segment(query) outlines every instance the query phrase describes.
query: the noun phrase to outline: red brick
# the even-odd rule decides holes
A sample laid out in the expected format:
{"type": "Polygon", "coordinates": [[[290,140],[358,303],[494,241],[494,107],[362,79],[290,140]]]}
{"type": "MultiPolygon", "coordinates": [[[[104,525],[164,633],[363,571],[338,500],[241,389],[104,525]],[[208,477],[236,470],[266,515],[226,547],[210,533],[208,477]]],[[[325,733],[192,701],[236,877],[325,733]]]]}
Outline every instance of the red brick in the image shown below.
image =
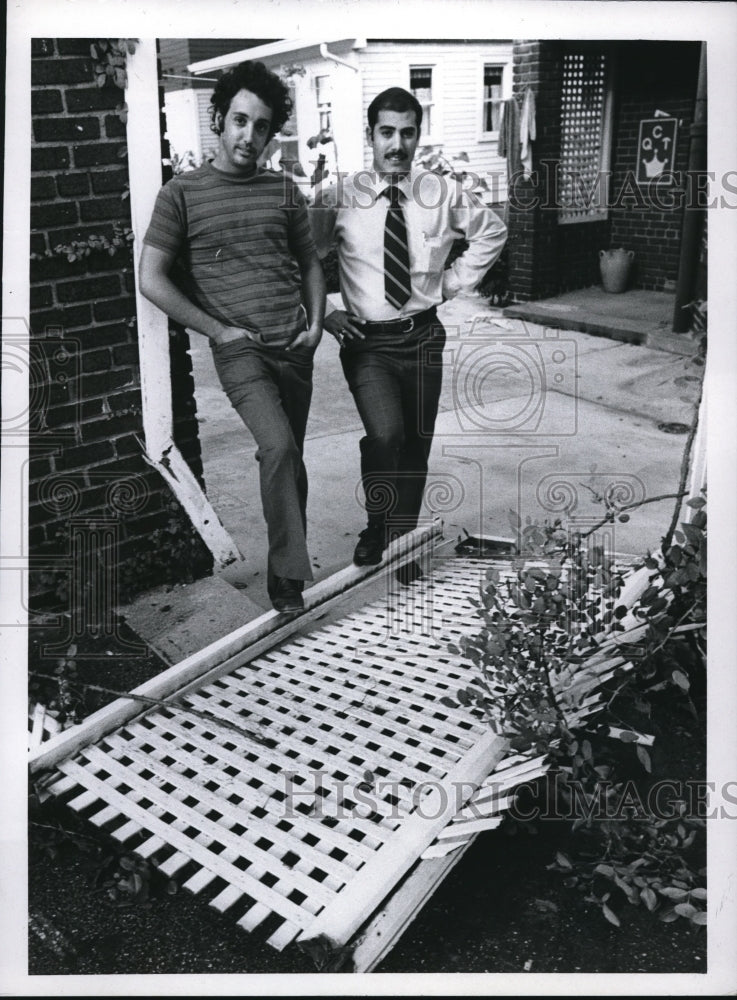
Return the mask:
{"type": "Polygon", "coordinates": [[[132,371],[115,370],[100,374],[85,375],[82,379],[82,395],[85,400],[97,395],[110,395],[114,390],[139,384],[138,376],[132,371]]]}
{"type": "Polygon", "coordinates": [[[53,89],[34,89],[31,95],[31,103],[32,115],[37,115],[54,113],[63,111],[61,91],[53,89]]]}
{"type": "Polygon", "coordinates": [[[126,168],[114,169],[111,168],[107,170],[92,171],[90,174],[94,194],[103,194],[111,192],[121,192],[128,187],[128,172],[126,168]]]}
{"type": "Polygon", "coordinates": [[[108,138],[114,138],[125,137],[126,133],[126,124],[120,119],[118,115],[106,115],[104,121],[105,133],[108,138]]]}
{"type": "Polygon", "coordinates": [[[53,177],[46,176],[31,177],[31,201],[37,201],[47,199],[52,199],[56,197],[56,188],[53,177]]]}
{"type": "Polygon", "coordinates": [[[95,301],[101,298],[118,294],[120,290],[120,280],[115,274],[108,276],[98,276],[93,278],[66,282],[58,282],[57,287],[57,294],[60,302],[67,303],[85,301],[95,301]]]}
{"type": "Polygon", "coordinates": [[[113,444],[107,439],[90,444],[80,445],[62,450],[61,455],[55,457],[58,471],[86,468],[108,461],[114,454],[113,444]]]}
{"type": "Polygon", "coordinates": [[[31,328],[35,333],[40,334],[48,327],[60,327],[65,331],[90,324],[91,318],[91,307],[87,305],[78,305],[76,306],[61,306],[57,308],[31,314],[31,328]]]}
{"type": "Polygon", "coordinates": [[[38,286],[33,284],[30,289],[30,309],[42,309],[51,306],[53,302],[53,298],[52,287],[48,285],[38,286]]]}
{"type": "Polygon", "coordinates": [[[92,64],[91,59],[66,58],[68,59],[37,59],[32,63],[31,81],[33,86],[42,86],[48,84],[66,84],[87,83],[91,81],[92,73],[92,64]]]}
{"type": "Polygon", "coordinates": [[[76,167],[85,167],[106,164],[120,163],[123,146],[117,142],[100,142],[82,146],[74,146],[74,162],[76,167]]]}
{"type": "Polygon", "coordinates": [[[77,195],[83,195],[89,193],[89,176],[85,173],[69,173],[56,176],[56,184],[59,194],[63,197],[77,195]]]}
{"type": "Polygon", "coordinates": [[[72,223],[76,221],[78,217],[77,205],[73,202],[57,202],[38,206],[31,206],[31,228],[36,229],[48,229],[55,226],[72,223]]]}
{"type": "MultiPolygon", "coordinates": [[[[120,218],[122,213],[121,208],[121,202],[120,198],[97,198],[86,201],[82,201],[79,206],[80,212],[80,217],[83,222],[89,222],[101,220],[116,220],[120,218]]],[[[127,215],[127,208],[125,212],[127,215]]]]}
{"type": "Polygon", "coordinates": [[[111,363],[111,355],[108,349],[85,351],[82,356],[82,368],[83,372],[107,371],[110,367],[111,363]]]}
{"type": "Polygon", "coordinates": [[[94,308],[94,314],[95,320],[100,321],[135,316],[135,302],[132,298],[120,296],[119,298],[98,303],[94,308]]]}
{"type": "Polygon", "coordinates": [[[36,142],[80,141],[88,139],[92,140],[100,137],[100,122],[97,118],[74,117],[76,118],[63,117],[59,118],[37,118],[34,122],[34,137],[36,142]]]}
{"type": "Polygon", "coordinates": [[[31,153],[31,167],[32,171],[54,170],[65,169],[69,167],[70,161],[70,155],[67,147],[43,147],[41,148],[32,148],[31,153]]]}
{"type": "Polygon", "coordinates": [[[60,55],[77,56],[85,56],[89,57],[91,54],[90,46],[93,39],[87,38],[61,38],[56,40],[57,47],[60,55]]]}
{"type": "Polygon", "coordinates": [[[31,38],[31,54],[33,58],[37,58],[53,56],[55,52],[55,44],[54,39],[48,38],[31,38]]]}
{"type": "Polygon", "coordinates": [[[67,109],[70,113],[111,110],[123,103],[124,97],[123,93],[119,88],[106,86],[101,88],[96,87],[70,89],[66,91],[65,97],[67,109]]]}

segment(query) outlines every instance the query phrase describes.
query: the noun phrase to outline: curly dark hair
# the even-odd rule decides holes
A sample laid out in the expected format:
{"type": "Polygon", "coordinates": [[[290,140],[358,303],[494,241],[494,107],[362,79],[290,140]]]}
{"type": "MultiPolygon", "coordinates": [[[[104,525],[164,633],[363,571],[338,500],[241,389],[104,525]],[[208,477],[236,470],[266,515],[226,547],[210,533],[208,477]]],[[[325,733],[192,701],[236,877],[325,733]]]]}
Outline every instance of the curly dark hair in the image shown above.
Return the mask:
{"type": "Polygon", "coordinates": [[[216,134],[220,134],[222,127],[218,125],[218,116],[225,117],[234,96],[244,89],[250,91],[271,108],[272,118],[269,139],[279,132],[291,114],[292,104],[287,87],[278,76],[266,68],[262,62],[254,61],[244,61],[231,69],[221,76],[216,85],[210,103],[211,130],[216,134]]]}

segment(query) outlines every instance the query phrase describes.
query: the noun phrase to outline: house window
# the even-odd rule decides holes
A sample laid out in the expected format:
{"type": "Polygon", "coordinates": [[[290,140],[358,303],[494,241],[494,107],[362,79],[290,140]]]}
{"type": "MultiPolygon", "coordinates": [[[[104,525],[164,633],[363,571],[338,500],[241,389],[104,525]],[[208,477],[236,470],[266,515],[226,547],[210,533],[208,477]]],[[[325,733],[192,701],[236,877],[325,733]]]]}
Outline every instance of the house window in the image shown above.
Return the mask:
{"type": "Polygon", "coordinates": [[[275,150],[279,150],[279,161],[282,170],[293,175],[295,168],[299,171],[299,146],[296,113],[295,87],[293,80],[287,80],[286,83],[292,104],[292,110],[290,116],[281,129],[278,142],[273,141],[275,150]]]}
{"type": "Polygon", "coordinates": [[[409,89],[418,101],[422,108],[423,116],[421,128],[420,141],[427,143],[431,141],[434,123],[433,78],[433,68],[428,66],[410,66],[410,84],[409,89]]]}
{"type": "Polygon", "coordinates": [[[559,184],[560,207],[558,217],[559,223],[575,223],[605,219],[607,215],[606,201],[611,139],[611,102],[606,56],[602,53],[571,52],[564,55],[561,107],[561,146],[559,184]]]}
{"type": "Polygon", "coordinates": [[[486,136],[492,133],[498,133],[499,129],[503,99],[503,78],[504,66],[484,64],[483,71],[482,128],[482,134],[486,136]]]}
{"type": "Polygon", "coordinates": [[[332,122],[331,118],[332,108],[332,102],[331,79],[329,76],[319,76],[315,78],[315,88],[319,125],[319,131],[328,134],[332,134],[332,122]]]}

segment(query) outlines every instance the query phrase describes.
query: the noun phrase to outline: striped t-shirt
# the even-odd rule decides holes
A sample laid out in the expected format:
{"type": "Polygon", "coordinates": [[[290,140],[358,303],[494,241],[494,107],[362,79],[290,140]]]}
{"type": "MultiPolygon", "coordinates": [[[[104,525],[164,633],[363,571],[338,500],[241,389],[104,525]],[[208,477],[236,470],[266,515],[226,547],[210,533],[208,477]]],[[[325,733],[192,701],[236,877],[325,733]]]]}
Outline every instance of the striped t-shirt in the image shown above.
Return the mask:
{"type": "Polygon", "coordinates": [[[289,343],[304,327],[304,313],[301,307],[301,283],[298,263],[316,255],[303,196],[284,175],[263,169],[248,177],[227,174],[207,163],[196,170],[173,177],[159,192],[144,242],[175,255],[184,272],[184,293],[208,314],[226,324],[243,327],[275,347],[289,343]]]}

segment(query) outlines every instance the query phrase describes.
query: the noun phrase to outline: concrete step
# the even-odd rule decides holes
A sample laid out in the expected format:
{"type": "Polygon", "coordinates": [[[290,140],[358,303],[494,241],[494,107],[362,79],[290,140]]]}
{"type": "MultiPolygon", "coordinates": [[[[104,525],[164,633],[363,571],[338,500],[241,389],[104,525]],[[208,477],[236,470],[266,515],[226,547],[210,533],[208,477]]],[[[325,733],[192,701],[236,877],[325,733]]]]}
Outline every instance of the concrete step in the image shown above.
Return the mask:
{"type": "Polygon", "coordinates": [[[120,614],[137,634],[168,664],[177,663],[233,630],[237,627],[262,615],[265,609],[221,578],[213,576],[188,584],[162,586],[139,595],[133,603],[117,608],[120,614]]]}

